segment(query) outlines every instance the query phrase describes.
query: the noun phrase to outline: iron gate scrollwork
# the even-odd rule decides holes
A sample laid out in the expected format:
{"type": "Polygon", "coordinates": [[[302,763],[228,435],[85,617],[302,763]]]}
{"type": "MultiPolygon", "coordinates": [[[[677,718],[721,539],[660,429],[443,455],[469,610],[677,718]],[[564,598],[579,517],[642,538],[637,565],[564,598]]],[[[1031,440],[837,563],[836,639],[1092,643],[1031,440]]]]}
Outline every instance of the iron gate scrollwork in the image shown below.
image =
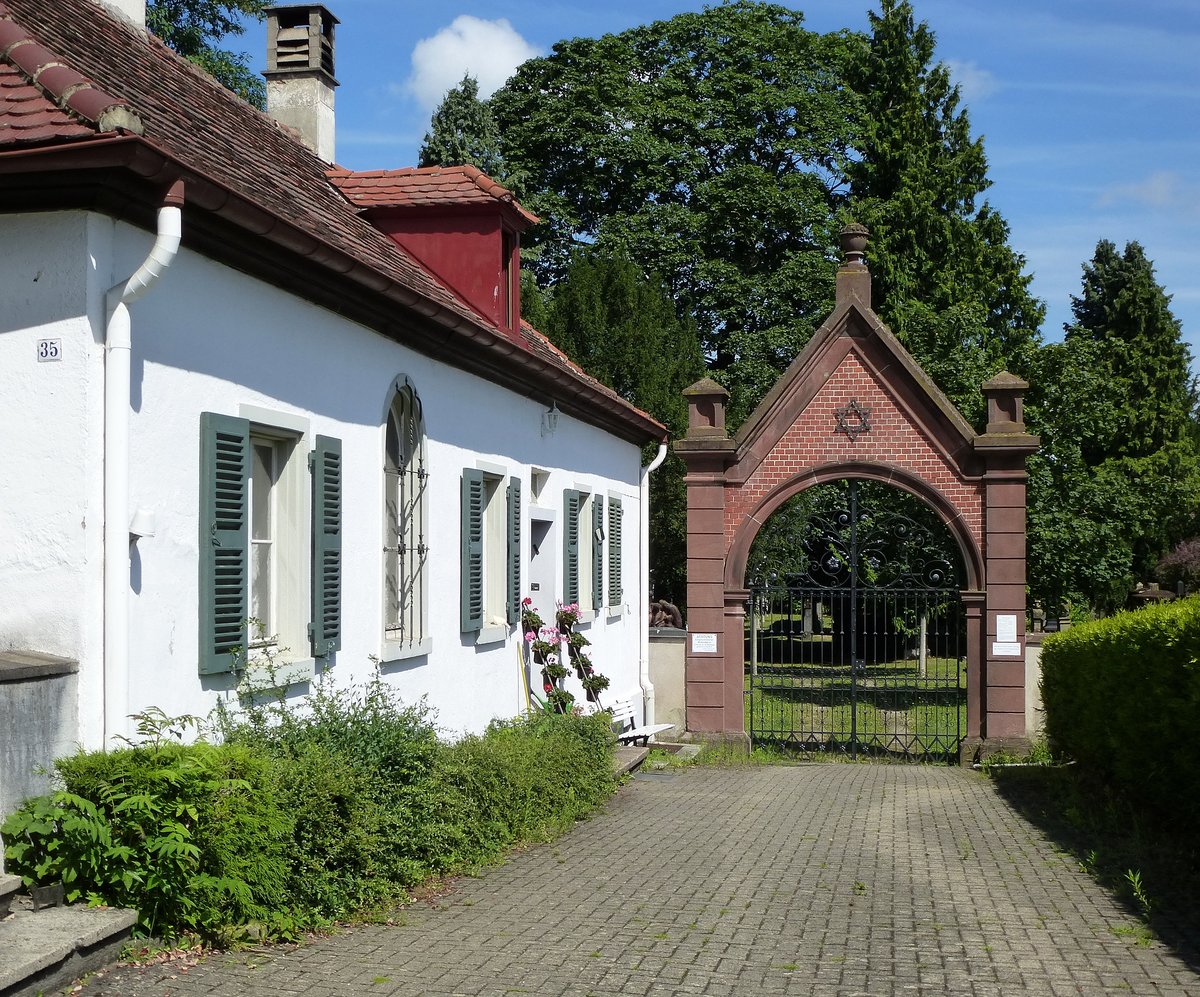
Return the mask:
{"type": "Polygon", "coordinates": [[[798,570],[752,579],[747,616],[746,662],[747,730],[753,741],[812,751],[894,755],[923,759],[955,760],[965,731],[965,624],[958,590],[959,558],[945,527],[914,514],[913,499],[890,500],[882,486],[850,479],[828,488],[825,511],[811,511],[795,537],[790,561],[798,570]]]}

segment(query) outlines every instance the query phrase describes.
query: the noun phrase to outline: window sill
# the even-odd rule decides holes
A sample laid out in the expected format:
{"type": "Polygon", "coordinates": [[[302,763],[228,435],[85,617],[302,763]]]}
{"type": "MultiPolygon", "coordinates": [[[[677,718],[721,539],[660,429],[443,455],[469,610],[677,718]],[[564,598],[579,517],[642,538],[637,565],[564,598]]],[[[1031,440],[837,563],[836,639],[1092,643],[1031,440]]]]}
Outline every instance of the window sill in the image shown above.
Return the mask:
{"type": "Polygon", "coordinates": [[[477,647],[505,642],[508,635],[508,628],[504,625],[494,625],[490,626],[486,626],[477,632],[475,642],[475,646],[477,647]]]}
{"type": "Polygon", "coordinates": [[[427,638],[415,644],[403,644],[396,641],[384,640],[379,657],[380,664],[389,664],[400,661],[429,655],[432,649],[432,638],[427,638]]]}
{"type": "Polygon", "coordinates": [[[589,626],[597,619],[597,613],[593,610],[586,611],[581,611],[579,619],[576,626],[589,626]]]}
{"type": "Polygon", "coordinates": [[[621,619],[625,614],[625,609],[624,605],[620,605],[616,606],[611,606],[607,608],[607,614],[606,619],[610,622],[621,619]]]}
{"type": "Polygon", "coordinates": [[[309,657],[270,665],[262,662],[251,661],[246,668],[245,680],[253,691],[283,690],[295,685],[311,682],[316,673],[316,658],[309,657]]]}

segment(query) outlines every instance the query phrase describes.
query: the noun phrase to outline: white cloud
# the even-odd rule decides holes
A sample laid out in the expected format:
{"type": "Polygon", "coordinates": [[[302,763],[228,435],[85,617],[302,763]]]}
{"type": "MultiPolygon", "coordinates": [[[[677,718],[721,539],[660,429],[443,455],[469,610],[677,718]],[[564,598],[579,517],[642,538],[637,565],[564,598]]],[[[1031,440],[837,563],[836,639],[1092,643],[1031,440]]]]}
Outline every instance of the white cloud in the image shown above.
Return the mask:
{"type": "Polygon", "coordinates": [[[521,63],[541,53],[524,39],[507,19],[487,20],[468,15],[461,15],[432,36],[416,42],[411,56],[412,70],[406,82],[392,89],[413,97],[425,111],[431,111],[439,104],[448,90],[459,83],[467,73],[477,79],[481,97],[488,97],[503,85],[521,63]]]}
{"type": "Polygon", "coordinates": [[[972,61],[946,60],[946,64],[954,81],[959,85],[964,102],[968,104],[985,99],[1000,89],[1000,83],[992,72],[977,65],[972,61]]]}
{"type": "Polygon", "coordinates": [[[1099,207],[1109,207],[1129,203],[1152,209],[1171,209],[1190,214],[1195,210],[1195,193],[1177,172],[1165,170],[1159,170],[1151,173],[1142,180],[1131,183],[1111,185],[1102,192],[1098,201],[1099,207]]]}

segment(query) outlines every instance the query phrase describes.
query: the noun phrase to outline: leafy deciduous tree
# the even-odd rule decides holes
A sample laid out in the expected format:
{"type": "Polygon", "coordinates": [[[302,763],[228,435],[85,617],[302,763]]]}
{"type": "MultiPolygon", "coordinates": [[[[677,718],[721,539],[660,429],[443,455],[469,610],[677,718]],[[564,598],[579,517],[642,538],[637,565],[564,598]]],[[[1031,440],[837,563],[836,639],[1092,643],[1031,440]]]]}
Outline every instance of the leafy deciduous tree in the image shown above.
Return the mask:
{"type": "Polygon", "coordinates": [[[227,35],[241,35],[244,31],[243,17],[261,20],[269,0],[149,0],[146,13],[147,27],[171,48],[213,76],[219,83],[260,109],[265,108],[265,84],[263,78],[250,68],[250,56],[245,53],[238,54],[218,48],[216,43],[227,35]]]}
{"type": "Polygon", "coordinates": [[[849,146],[847,99],[841,73],[847,47],[844,37],[806,32],[800,13],[780,6],[739,1],[598,38],[560,42],[549,57],[527,61],[492,101],[512,182],[522,199],[548,221],[535,235],[539,281],[545,285],[562,279],[576,246],[590,244],[637,259],[662,276],[681,314],[694,318],[711,368],[733,393],[731,417],[735,423],[792,360],[832,304],[834,212],[849,146]]]}
{"type": "Polygon", "coordinates": [[[1032,595],[1057,608],[1072,600],[1105,610],[1121,607],[1136,580],[1152,576],[1157,560],[1182,538],[1194,534],[1200,495],[1200,461],[1192,432],[1193,388],[1189,373],[1189,353],[1149,260],[1138,243],[1130,243],[1121,255],[1111,242],[1101,241],[1083,273],[1083,294],[1073,299],[1074,322],[1068,326],[1065,342],[1044,347],[1039,358],[1029,412],[1032,424],[1042,438],[1042,449],[1029,460],[1029,564],[1032,595]]]}

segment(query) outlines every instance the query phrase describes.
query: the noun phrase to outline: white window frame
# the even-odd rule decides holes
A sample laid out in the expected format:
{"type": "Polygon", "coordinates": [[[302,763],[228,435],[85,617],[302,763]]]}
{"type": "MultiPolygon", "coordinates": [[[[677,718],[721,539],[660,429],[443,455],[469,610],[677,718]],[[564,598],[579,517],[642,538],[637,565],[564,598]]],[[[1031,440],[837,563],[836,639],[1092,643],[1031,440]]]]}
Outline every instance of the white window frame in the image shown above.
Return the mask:
{"type": "MultiPolygon", "coordinates": [[[[243,406],[241,416],[248,419],[250,449],[254,461],[257,447],[270,447],[275,462],[269,507],[272,522],[268,541],[271,545],[270,614],[261,634],[250,630],[247,665],[252,683],[284,686],[311,678],[315,662],[311,657],[308,630],[311,600],[311,486],[307,464],[306,421],[243,406]]],[[[253,607],[255,511],[255,481],[251,473],[247,503],[250,512],[247,607],[253,607]]]]}

